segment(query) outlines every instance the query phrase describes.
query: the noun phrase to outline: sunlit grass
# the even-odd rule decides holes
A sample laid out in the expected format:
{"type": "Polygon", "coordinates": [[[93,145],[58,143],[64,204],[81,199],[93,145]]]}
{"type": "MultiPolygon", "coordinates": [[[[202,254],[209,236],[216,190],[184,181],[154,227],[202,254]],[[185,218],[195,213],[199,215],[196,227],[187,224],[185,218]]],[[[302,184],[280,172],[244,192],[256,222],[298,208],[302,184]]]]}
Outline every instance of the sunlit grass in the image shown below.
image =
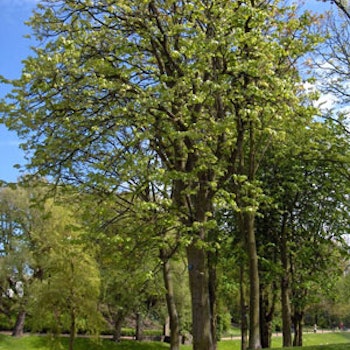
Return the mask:
{"type": "MultiPolygon", "coordinates": [[[[315,333],[308,333],[303,335],[303,348],[307,350],[349,350],[350,346],[350,333],[346,332],[342,332],[320,333],[313,334],[315,333]]],[[[219,342],[218,346],[218,350],[240,350],[240,340],[226,340],[219,342]]],[[[278,348],[282,348],[282,336],[274,336],[272,340],[272,348],[276,349],[278,348]]],[[[192,346],[183,346],[181,350],[190,350],[192,346]]],[[[298,347],[293,347],[292,350],[296,350],[301,349],[298,347]]],[[[283,350],[287,350],[289,348],[283,348],[283,350]]]]}

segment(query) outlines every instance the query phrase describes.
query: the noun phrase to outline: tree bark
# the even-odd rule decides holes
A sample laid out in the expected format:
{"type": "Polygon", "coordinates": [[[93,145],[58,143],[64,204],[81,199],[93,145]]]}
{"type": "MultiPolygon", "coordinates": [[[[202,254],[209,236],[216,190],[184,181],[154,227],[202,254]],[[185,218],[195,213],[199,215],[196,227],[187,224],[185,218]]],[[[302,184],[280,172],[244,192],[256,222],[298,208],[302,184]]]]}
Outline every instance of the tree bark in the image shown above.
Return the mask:
{"type": "Polygon", "coordinates": [[[240,267],[240,297],[241,319],[241,350],[246,350],[248,345],[248,307],[246,302],[244,286],[244,266],[241,262],[240,267]]]}
{"type": "Polygon", "coordinates": [[[272,330],[272,324],[273,316],[275,308],[275,303],[276,299],[274,290],[273,289],[274,286],[270,286],[268,291],[265,286],[260,286],[260,322],[261,342],[262,348],[271,348],[272,330]]]}
{"type": "Polygon", "coordinates": [[[286,225],[287,215],[284,215],[282,223],[281,235],[280,244],[280,250],[281,260],[283,271],[283,275],[281,281],[281,292],[282,314],[282,325],[283,343],[283,347],[289,347],[292,345],[292,341],[291,326],[292,326],[291,319],[291,310],[290,295],[291,291],[290,286],[290,267],[288,255],[288,241],[287,236],[286,225]]]}
{"type": "Polygon", "coordinates": [[[20,337],[22,336],[24,332],[24,328],[26,315],[26,311],[24,310],[20,310],[17,316],[16,321],[12,334],[13,337],[20,337]]]}
{"type": "MultiPolygon", "coordinates": [[[[196,184],[192,185],[196,194],[188,196],[185,192],[189,188],[180,180],[175,182],[173,192],[174,203],[180,208],[191,215],[183,218],[183,224],[191,231],[191,241],[186,248],[191,298],[192,324],[193,350],[215,350],[214,347],[212,329],[212,317],[210,307],[209,276],[207,244],[209,239],[207,230],[204,226],[207,220],[207,216],[208,212],[212,212],[213,196],[213,191],[209,188],[207,183],[211,175],[205,172],[199,175],[200,182],[199,189],[196,184]],[[200,227],[194,227],[199,222],[200,227]]],[[[186,171],[194,170],[196,154],[190,154],[186,166],[186,171]]]]}
{"type": "Polygon", "coordinates": [[[142,316],[140,312],[137,312],[136,315],[136,339],[137,341],[141,341],[143,337],[143,331],[142,320],[142,316]]]}
{"type": "Polygon", "coordinates": [[[260,299],[259,294],[260,294],[258,262],[258,258],[256,246],[256,241],[254,228],[255,222],[255,214],[251,212],[247,212],[243,214],[244,216],[244,220],[246,235],[247,250],[248,254],[249,264],[250,295],[249,316],[249,349],[261,349],[260,332],[260,308],[259,303],[260,299]]]}
{"type": "Polygon", "coordinates": [[[213,347],[215,350],[217,349],[218,335],[218,326],[217,303],[217,273],[216,269],[217,257],[215,252],[209,252],[208,256],[209,268],[209,299],[210,303],[211,323],[211,332],[213,339],[213,347]]]}
{"type": "Polygon", "coordinates": [[[295,311],[293,317],[294,333],[293,346],[302,346],[303,341],[302,337],[303,329],[303,312],[295,311]]]}
{"type": "Polygon", "coordinates": [[[175,300],[174,292],[173,283],[169,260],[164,250],[161,250],[160,254],[163,262],[163,275],[166,291],[166,300],[168,312],[170,323],[170,350],[180,350],[180,327],[178,314],[176,305],[175,300]]]}
{"type": "Polygon", "coordinates": [[[76,333],[76,318],[74,310],[72,310],[71,315],[70,333],[69,342],[69,350],[73,350],[74,348],[74,344],[76,333]]]}
{"type": "Polygon", "coordinates": [[[192,324],[193,346],[193,350],[214,350],[211,328],[211,320],[209,296],[207,260],[207,252],[194,240],[187,248],[187,254],[190,286],[192,307],[192,324]]]}
{"type": "MultiPolygon", "coordinates": [[[[267,319],[263,316],[261,316],[261,344],[262,348],[271,348],[272,326],[272,322],[267,319]]],[[[263,306],[261,309],[261,312],[265,311],[263,306]]]]}
{"type": "Polygon", "coordinates": [[[118,313],[114,319],[113,322],[114,322],[113,337],[113,341],[118,342],[120,341],[121,335],[122,325],[125,318],[125,314],[121,312],[118,312],[118,313]]]}
{"type": "Polygon", "coordinates": [[[284,275],[282,278],[281,285],[281,292],[282,314],[282,325],[283,343],[283,347],[290,347],[292,344],[292,340],[291,325],[292,327],[291,318],[290,293],[289,280],[288,276],[284,275]]]}

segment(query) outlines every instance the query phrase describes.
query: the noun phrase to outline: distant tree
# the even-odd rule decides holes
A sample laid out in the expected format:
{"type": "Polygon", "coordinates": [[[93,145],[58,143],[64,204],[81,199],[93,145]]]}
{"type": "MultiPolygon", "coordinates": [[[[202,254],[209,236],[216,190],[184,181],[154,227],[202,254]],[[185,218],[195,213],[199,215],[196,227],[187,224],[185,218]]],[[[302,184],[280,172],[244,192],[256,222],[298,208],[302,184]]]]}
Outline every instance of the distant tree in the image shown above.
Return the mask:
{"type": "Polygon", "coordinates": [[[289,138],[288,142],[280,145],[279,150],[273,150],[268,162],[262,168],[261,180],[265,187],[265,193],[268,199],[261,213],[259,236],[263,243],[261,249],[268,252],[267,256],[271,256],[268,275],[276,268],[275,272],[281,279],[282,318],[283,322],[283,341],[285,346],[291,346],[291,319],[293,318],[296,338],[294,343],[302,344],[302,323],[305,309],[320,293],[314,293],[315,288],[321,290],[332,284],[340,270],[335,262],[347,248],[345,238],[349,222],[347,193],[349,184],[347,178],[343,174],[346,168],[349,150],[347,139],[342,126],[332,120],[322,121],[316,119],[306,130],[295,128],[294,136],[289,138]],[[276,265],[276,253],[279,258],[276,265]]]}
{"type": "Polygon", "coordinates": [[[32,234],[33,230],[42,229],[42,225],[44,214],[39,207],[35,206],[32,200],[36,193],[36,189],[31,189],[19,186],[4,186],[0,188],[0,215],[1,219],[0,238],[1,253],[0,258],[0,272],[2,301],[1,303],[3,312],[10,317],[15,309],[17,314],[15,323],[13,327],[13,336],[22,336],[27,312],[27,305],[31,297],[31,283],[37,276],[37,266],[32,248],[32,234]]]}
{"type": "Polygon", "coordinates": [[[75,337],[78,331],[85,331],[93,333],[98,333],[103,324],[101,315],[98,309],[98,305],[100,289],[100,273],[95,258],[95,251],[85,243],[86,229],[79,220],[79,213],[65,200],[65,207],[52,203],[46,206],[48,214],[43,230],[33,232],[32,234],[36,249],[39,249],[40,253],[36,258],[42,270],[41,278],[36,280],[33,286],[35,297],[31,303],[31,309],[35,317],[34,326],[39,329],[45,328],[51,331],[55,335],[59,335],[64,331],[69,331],[70,336],[69,349],[73,350],[75,337]]]}
{"type": "Polygon", "coordinates": [[[98,325],[100,319],[98,315],[99,276],[92,251],[87,251],[87,247],[83,243],[83,229],[79,220],[79,214],[67,200],[64,208],[52,199],[45,197],[50,185],[41,181],[10,187],[2,187],[0,193],[0,211],[2,220],[1,235],[2,254],[0,258],[0,275],[2,280],[3,294],[13,301],[18,313],[17,318],[12,335],[22,336],[26,314],[30,315],[31,327],[59,331],[69,329],[71,334],[70,349],[72,349],[75,334],[78,329],[92,329],[98,325]],[[48,316],[53,320],[52,324],[43,315],[48,316]]]}
{"type": "MultiPolygon", "coordinates": [[[[141,316],[148,311],[149,300],[158,300],[164,296],[164,287],[160,279],[161,265],[158,242],[161,238],[156,235],[154,226],[146,221],[141,220],[143,213],[138,211],[136,201],[124,195],[124,203],[118,203],[110,197],[103,199],[93,196],[85,199],[85,223],[90,229],[88,240],[90,245],[98,247],[96,257],[101,275],[101,310],[105,318],[113,328],[113,335],[114,341],[120,341],[121,328],[124,324],[126,318],[135,313],[141,316]],[[99,202],[98,211],[91,205],[91,200],[96,201],[96,197],[99,202]]],[[[143,337],[140,331],[139,336],[143,337]]]]}
{"type": "Polygon", "coordinates": [[[349,19],[350,19],[350,12],[349,1],[347,0],[320,0],[318,1],[327,2],[333,4],[349,19]]]}

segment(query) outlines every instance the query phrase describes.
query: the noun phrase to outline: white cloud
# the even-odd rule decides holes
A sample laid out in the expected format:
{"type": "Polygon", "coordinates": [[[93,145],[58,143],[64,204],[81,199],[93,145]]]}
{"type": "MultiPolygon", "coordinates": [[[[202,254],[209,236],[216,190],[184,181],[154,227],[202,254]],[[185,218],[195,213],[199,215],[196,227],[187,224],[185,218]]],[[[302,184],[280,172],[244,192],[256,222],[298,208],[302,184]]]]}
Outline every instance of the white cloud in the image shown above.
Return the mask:
{"type": "Polygon", "coordinates": [[[322,110],[329,110],[335,107],[337,100],[335,96],[331,94],[322,94],[320,98],[315,102],[315,105],[316,107],[321,109],[322,110]]]}
{"type": "MultiPolygon", "coordinates": [[[[314,102],[314,106],[322,110],[328,110],[334,107],[334,106],[336,102],[336,98],[334,95],[330,94],[321,94],[319,99],[315,101],[314,102]]],[[[304,90],[308,93],[314,93],[318,91],[318,87],[317,83],[313,84],[309,82],[304,82],[303,85],[304,90]]]]}

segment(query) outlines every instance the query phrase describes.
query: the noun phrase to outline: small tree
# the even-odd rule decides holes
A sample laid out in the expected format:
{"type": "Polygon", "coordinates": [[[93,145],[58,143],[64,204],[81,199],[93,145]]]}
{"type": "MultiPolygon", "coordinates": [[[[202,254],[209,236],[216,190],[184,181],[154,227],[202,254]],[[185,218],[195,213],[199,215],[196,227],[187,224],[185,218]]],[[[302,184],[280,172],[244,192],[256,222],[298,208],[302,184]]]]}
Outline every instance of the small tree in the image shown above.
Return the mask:
{"type": "Polygon", "coordinates": [[[36,296],[31,305],[32,311],[35,315],[35,326],[39,328],[48,328],[56,335],[68,330],[70,335],[69,350],[73,350],[74,342],[77,331],[89,331],[95,333],[99,331],[102,325],[102,319],[98,309],[98,304],[100,289],[100,276],[94,253],[84,242],[84,230],[79,223],[76,212],[56,205],[50,207],[50,214],[45,226],[45,231],[35,233],[36,244],[40,247],[42,253],[38,259],[43,272],[41,279],[36,281],[35,288],[36,296]]]}
{"type": "Polygon", "coordinates": [[[13,336],[21,336],[23,333],[27,311],[27,305],[32,295],[31,284],[37,276],[37,264],[35,260],[35,252],[33,248],[32,232],[35,230],[43,229],[43,218],[45,214],[39,207],[35,206],[32,200],[37,194],[37,190],[19,186],[5,186],[0,188],[0,209],[1,225],[0,232],[1,236],[0,274],[1,278],[2,306],[4,313],[11,317],[14,310],[17,314],[15,323],[13,327],[13,336]]]}

